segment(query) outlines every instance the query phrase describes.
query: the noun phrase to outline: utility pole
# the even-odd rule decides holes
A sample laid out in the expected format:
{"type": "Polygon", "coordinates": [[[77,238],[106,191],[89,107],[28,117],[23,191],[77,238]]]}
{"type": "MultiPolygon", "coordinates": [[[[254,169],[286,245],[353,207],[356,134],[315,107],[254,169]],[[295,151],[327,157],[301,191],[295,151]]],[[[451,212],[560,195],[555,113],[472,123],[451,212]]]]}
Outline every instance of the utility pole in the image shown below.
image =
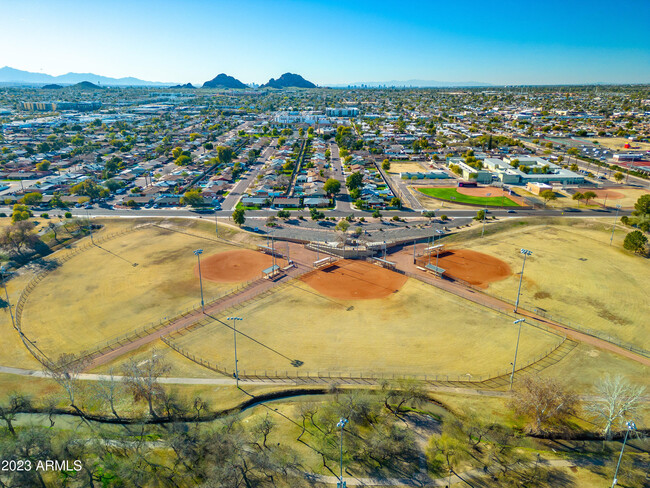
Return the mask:
{"type": "Polygon", "coordinates": [[[198,261],[198,267],[200,283],[201,301],[202,312],[205,313],[204,302],[203,293],[202,282],[202,278],[200,260],[200,256],[203,252],[203,250],[202,249],[198,249],[194,251],[194,253],[197,257],[198,261]]]}
{"type": "Polygon", "coordinates": [[[518,333],[515,353],[513,362],[513,366],[511,375],[510,380],[510,388],[512,391],[512,387],[514,379],[514,375],[516,366],[516,362],[521,331],[522,325],[525,321],[525,319],[519,319],[514,321],[514,325],[519,324],[519,329],[518,333]]]}
{"type": "Polygon", "coordinates": [[[237,335],[236,328],[236,322],[243,320],[241,317],[229,317],[226,319],[232,321],[233,325],[234,345],[234,358],[236,385],[238,389],[239,387],[238,365],[237,352],[237,343],[236,339],[237,335]]]}
{"type": "Polygon", "coordinates": [[[340,472],[339,481],[337,484],[337,488],[346,488],[346,484],[343,480],[343,468],[342,464],[343,456],[343,448],[342,450],[343,444],[343,430],[345,426],[348,422],[349,419],[341,418],[337,425],[340,429],[340,472]]]}
{"type": "Polygon", "coordinates": [[[520,296],[521,287],[526,259],[527,256],[532,255],[532,252],[528,250],[521,248],[520,253],[524,255],[524,257],[520,278],[518,290],[514,313],[517,313],[520,296]]]}
{"type": "Polygon", "coordinates": [[[626,442],[630,431],[634,430],[635,432],[637,429],[635,423],[632,421],[627,421],[626,423],[627,429],[626,433],[619,458],[617,464],[613,481],[611,488],[614,488],[617,483],[617,476],[622,458],[626,442]]]}

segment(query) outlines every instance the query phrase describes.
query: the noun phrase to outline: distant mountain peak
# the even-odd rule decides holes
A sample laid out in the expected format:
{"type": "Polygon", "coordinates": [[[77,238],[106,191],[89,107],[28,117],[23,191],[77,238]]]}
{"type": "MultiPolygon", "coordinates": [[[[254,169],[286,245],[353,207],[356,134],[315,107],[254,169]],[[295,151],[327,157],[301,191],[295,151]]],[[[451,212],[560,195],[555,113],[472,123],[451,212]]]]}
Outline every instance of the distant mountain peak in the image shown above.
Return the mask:
{"type": "Polygon", "coordinates": [[[87,81],[83,81],[81,82],[76,84],[71,87],[72,88],[80,89],[85,90],[99,90],[103,88],[91,82],[87,81]]]}
{"type": "Polygon", "coordinates": [[[277,80],[272,78],[265,84],[260,87],[265,88],[279,88],[277,89],[293,87],[300,88],[316,88],[315,84],[305,79],[301,76],[297,74],[289,73],[283,73],[277,80]]]}
{"type": "Polygon", "coordinates": [[[191,83],[187,83],[182,85],[181,84],[173,85],[175,86],[171,86],[168,88],[175,89],[194,89],[197,87],[194,87],[191,83]]]}
{"type": "Polygon", "coordinates": [[[211,80],[208,81],[203,84],[203,88],[221,88],[242,89],[249,87],[237,79],[224,73],[221,73],[211,80]]]}

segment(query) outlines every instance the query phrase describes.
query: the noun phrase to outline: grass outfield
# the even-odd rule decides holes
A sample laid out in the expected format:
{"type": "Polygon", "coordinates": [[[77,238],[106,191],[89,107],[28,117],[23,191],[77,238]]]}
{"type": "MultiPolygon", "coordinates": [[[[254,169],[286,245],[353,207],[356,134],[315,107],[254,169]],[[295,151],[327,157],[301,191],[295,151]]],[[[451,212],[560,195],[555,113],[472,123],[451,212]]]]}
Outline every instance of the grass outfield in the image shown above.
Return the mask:
{"type": "Polygon", "coordinates": [[[422,193],[429,196],[453,202],[467,203],[479,206],[490,206],[513,207],[518,207],[520,205],[506,197],[484,197],[465,195],[458,192],[456,188],[418,188],[417,190],[422,193]],[[455,199],[451,200],[453,196],[455,199]]]}
{"type": "MultiPolygon", "coordinates": [[[[149,227],[128,233],[83,252],[72,258],[40,282],[29,297],[23,315],[23,330],[46,354],[55,356],[63,352],[77,352],[166,317],[173,317],[183,310],[197,305],[200,300],[199,282],[193,271],[197,261],[193,251],[202,247],[205,256],[223,251],[237,248],[220,242],[155,227],[149,227]]],[[[236,284],[221,284],[204,281],[204,291],[206,299],[225,293],[234,288],[236,284]]],[[[109,224],[103,232],[110,233],[113,225],[109,224]]],[[[199,226],[192,226],[195,233],[199,226]]]]}
{"type": "MultiPolygon", "coordinates": [[[[478,307],[416,280],[408,280],[401,290],[385,299],[348,301],[333,300],[317,293],[306,284],[295,281],[267,297],[236,311],[243,320],[237,324],[238,331],[249,335],[258,342],[239,335],[237,345],[240,370],[311,372],[380,373],[478,375],[501,372],[507,369],[514,353],[517,331],[511,320],[482,307],[478,307]],[[291,366],[292,359],[305,363],[299,368],[291,366]]],[[[234,353],[232,330],[219,321],[173,339],[177,344],[192,353],[232,370],[234,353]]],[[[522,364],[546,351],[559,341],[559,337],[532,327],[523,329],[518,361],[522,364]]]]}
{"type": "Polygon", "coordinates": [[[445,242],[457,242],[464,247],[492,255],[507,262],[515,273],[509,278],[489,285],[488,292],[515,301],[522,262],[521,247],[534,252],[526,261],[520,304],[526,308],[538,308],[560,319],[603,332],[650,350],[650,304],[647,299],[647,284],[650,273],[650,260],[629,253],[622,249],[622,241],[627,231],[617,230],[613,247],[609,245],[612,220],[608,218],[599,222],[594,219],[548,219],[554,225],[532,225],[524,221],[505,223],[500,232],[495,232],[499,227],[490,230],[483,239],[474,233],[462,233],[445,242]]]}

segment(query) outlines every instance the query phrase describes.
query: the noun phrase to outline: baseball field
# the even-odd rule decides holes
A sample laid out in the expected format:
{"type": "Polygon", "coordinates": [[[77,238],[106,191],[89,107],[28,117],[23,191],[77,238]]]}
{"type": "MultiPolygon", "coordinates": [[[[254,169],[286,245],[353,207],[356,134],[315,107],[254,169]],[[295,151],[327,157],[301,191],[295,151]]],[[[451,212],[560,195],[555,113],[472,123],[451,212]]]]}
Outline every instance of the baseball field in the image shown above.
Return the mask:
{"type": "MultiPolygon", "coordinates": [[[[208,274],[214,270],[211,256],[221,253],[252,253],[264,260],[266,256],[216,241],[212,235],[193,228],[188,230],[194,234],[162,227],[149,226],[132,231],[81,252],[45,277],[28,297],[22,319],[24,333],[38,341],[38,347],[47,354],[55,356],[63,352],[78,352],[151,323],[170,318],[200,303],[200,289],[197,271],[197,257],[192,251],[202,248],[208,274]]],[[[213,281],[209,276],[202,282],[206,300],[226,293],[242,282],[259,276],[264,265],[249,266],[243,275],[232,275],[231,279],[213,281]]],[[[106,232],[113,228],[110,223],[106,232]]]]}
{"type": "Polygon", "coordinates": [[[464,203],[480,206],[490,206],[513,207],[521,206],[522,202],[515,196],[510,195],[506,192],[497,188],[467,188],[445,187],[434,187],[428,188],[418,188],[417,190],[428,196],[451,202],[464,203]],[[492,196],[486,196],[488,192],[492,196]]]}
{"type": "MultiPolygon", "coordinates": [[[[281,286],[271,295],[248,304],[235,313],[244,320],[235,323],[238,332],[237,347],[240,371],[274,373],[287,371],[291,374],[383,373],[471,375],[478,376],[507,369],[513,355],[517,331],[511,320],[490,310],[475,306],[421,282],[398,275],[395,280],[392,272],[367,263],[362,263],[388,275],[371,292],[358,276],[325,270],[281,286]],[[340,282],[337,290],[328,285],[334,281],[340,282]],[[349,293],[355,289],[363,290],[362,294],[349,293]]],[[[217,363],[225,369],[232,370],[234,358],[234,332],[225,312],[208,325],[174,337],[175,344],[192,354],[217,363]]],[[[519,352],[522,364],[549,349],[560,340],[559,336],[528,326],[523,333],[519,352]]]]}
{"type": "Polygon", "coordinates": [[[454,238],[455,244],[499,258],[510,266],[514,274],[502,280],[490,284],[487,293],[515,301],[523,259],[520,249],[525,248],[533,253],[526,261],[520,302],[525,308],[538,310],[568,322],[609,334],[616,338],[649,349],[650,341],[647,330],[650,307],[646,295],[647,282],[650,275],[650,261],[621,249],[625,231],[617,229],[612,246],[609,245],[612,227],[604,223],[586,219],[565,219],[561,225],[557,220],[549,225],[530,225],[523,222],[503,227],[501,232],[488,232],[484,238],[460,234],[454,238]]]}

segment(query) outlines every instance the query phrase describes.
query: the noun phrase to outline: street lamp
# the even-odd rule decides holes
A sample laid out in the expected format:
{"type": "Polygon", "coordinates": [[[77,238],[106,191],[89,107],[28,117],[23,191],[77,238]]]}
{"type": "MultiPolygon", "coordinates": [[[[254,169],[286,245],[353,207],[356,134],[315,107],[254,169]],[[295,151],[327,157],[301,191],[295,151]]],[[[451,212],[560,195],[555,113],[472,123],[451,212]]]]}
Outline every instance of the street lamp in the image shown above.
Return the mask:
{"type": "Polygon", "coordinates": [[[194,253],[197,257],[198,263],[198,267],[200,283],[201,299],[201,304],[203,313],[205,313],[204,302],[203,293],[202,282],[202,278],[200,260],[200,256],[203,252],[203,250],[202,249],[198,249],[194,251],[194,253]]]}
{"type": "Polygon", "coordinates": [[[514,312],[517,313],[520,295],[520,293],[522,282],[524,270],[526,259],[526,257],[532,255],[532,251],[527,250],[522,248],[519,252],[524,255],[524,259],[523,262],[522,267],[519,284],[517,296],[514,312]]]}
{"type": "Polygon", "coordinates": [[[611,247],[612,243],[614,235],[615,228],[617,220],[618,213],[621,207],[621,205],[616,205],[616,211],[615,218],[613,223],[611,236],[610,239],[610,245],[611,247]]]}
{"type": "Polygon", "coordinates": [[[617,483],[617,476],[621,461],[626,442],[630,431],[634,430],[635,432],[637,429],[635,423],[632,421],[627,421],[626,424],[627,428],[626,433],[620,454],[611,488],[614,488],[617,483]]]}
{"type": "Polygon", "coordinates": [[[14,318],[7,290],[6,283],[4,279],[6,268],[3,266],[0,270],[1,277],[2,281],[2,284],[4,288],[6,298],[7,306],[9,310],[12,322],[12,326],[16,329],[15,321],[14,318]]]}
{"type": "Polygon", "coordinates": [[[340,429],[340,472],[339,481],[337,484],[337,488],[346,488],[346,484],[343,480],[343,470],[342,461],[343,457],[342,442],[342,436],[344,427],[348,423],[348,419],[341,418],[337,425],[340,429]]]}
{"type": "Polygon", "coordinates": [[[513,366],[511,375],[510,380],[510,389],[512,389],[513,382],[516,365],[516,362],[521,331],[522,325],[525,321],[525,319],[518,319],[513,322],[515,326],[516,325],[519,324],[519,329],[518,333],[515,353],[513,362],[513,366]]]}
{"type": "Polygon", "coordinates": [[[237,350],[236,345],[237,345],[236,336],[237,332],[236,331],[236,321],[244,320],[240,317],[229,317],[226,319],[233,322],[234,345],[235,371],[236,385],[238,389],[239,387],[238,364],[237,354],[237,350]]]}

